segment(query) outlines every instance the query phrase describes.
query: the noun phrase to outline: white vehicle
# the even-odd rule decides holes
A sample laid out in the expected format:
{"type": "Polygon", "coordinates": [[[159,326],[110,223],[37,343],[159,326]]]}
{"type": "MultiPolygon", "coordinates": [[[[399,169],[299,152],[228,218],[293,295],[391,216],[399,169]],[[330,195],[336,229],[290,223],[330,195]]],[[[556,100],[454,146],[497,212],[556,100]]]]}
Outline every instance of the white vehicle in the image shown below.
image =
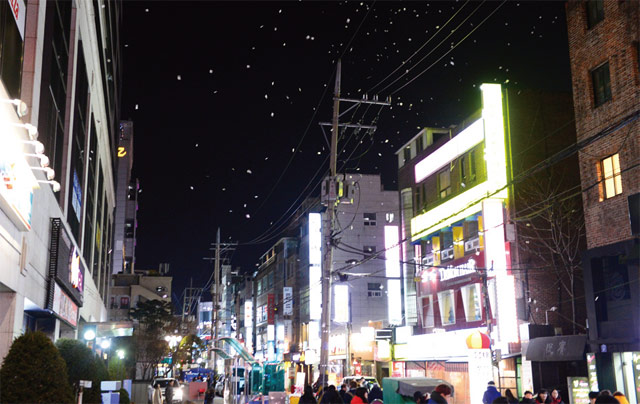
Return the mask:
{"type": "Polygon", "coordinates": [[[163,400],[166,404],[170,404],[183,401],[183,394],[184,386],[181,386],[177,380],[173,378],[155,378],[152,382],[148,387],[148,402],[152,404],[154,390],[156,385],[159,385],[162,392],[162,396],[163,400]],[[166,403],[166,398],[165,391],[170,381],[174,383],[173,392],[172,403],[166,403]]]}

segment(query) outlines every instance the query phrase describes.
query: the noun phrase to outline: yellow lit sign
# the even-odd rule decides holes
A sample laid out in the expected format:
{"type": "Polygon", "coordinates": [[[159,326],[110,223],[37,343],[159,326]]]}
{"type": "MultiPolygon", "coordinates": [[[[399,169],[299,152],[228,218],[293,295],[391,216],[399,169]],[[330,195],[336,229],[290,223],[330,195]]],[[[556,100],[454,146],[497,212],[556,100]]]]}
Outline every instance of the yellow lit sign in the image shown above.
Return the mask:
{"type": "Polygon", "coordinates": [[[443,160],[451,161],[460,156],[465,146],[454,141],[458,138],[465,140],[464,145],[469,148],[476,144],[479,131],[483,131],[484,139],[484,152],[487,171],[487,180],[458,195],[446,202],[424,213],[413,218],[411,222],[412,242],[417,240],[444,227],[448,226],[480,210],[482,201],[488,197],[503,199],[508,197],[507,184],[505,135],[504,130],[501,86],[497,84],[481,84],[483,105],[482,117],[431,155],[416,165],[416,180],[431,172],[430,167],[441,166],[443,160]],[[447,153],[438,153],[441,149],[447,153]]]}
{"type": "Polygon", "coordinates": [[[118,147],[117,156],[121,158],[127,155],[127,151],[126,151],[125,147],[118,147]]]}

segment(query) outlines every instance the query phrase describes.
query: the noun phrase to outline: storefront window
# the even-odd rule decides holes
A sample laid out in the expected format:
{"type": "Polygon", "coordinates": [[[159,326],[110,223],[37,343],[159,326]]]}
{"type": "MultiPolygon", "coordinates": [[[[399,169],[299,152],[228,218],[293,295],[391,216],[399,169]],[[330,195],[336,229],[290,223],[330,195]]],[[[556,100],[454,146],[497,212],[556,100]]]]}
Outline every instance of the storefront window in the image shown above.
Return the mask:
{"type": "Polygon", "coordinates": [[[456,320],[455,315],[455,305],[454,290],[446,290],[438,293],[438,300],[439,304],[441,321],[442,325],[448,325],[455,324],[456,320]]]}
{"type": "Polygon", "coordinates": [[[423,328],[430,328],[435,326],[434,321],[433,295],[426,296],[422,299],[423,305],[423,328]]]}
{"type": "Polygon", "coordinates": [[[461,288],[462,295],[465,314],[466,320],[467,322],[478,321],[482,319],[481,297],[480,284],[476,284],[468,285],[461,288]]]}

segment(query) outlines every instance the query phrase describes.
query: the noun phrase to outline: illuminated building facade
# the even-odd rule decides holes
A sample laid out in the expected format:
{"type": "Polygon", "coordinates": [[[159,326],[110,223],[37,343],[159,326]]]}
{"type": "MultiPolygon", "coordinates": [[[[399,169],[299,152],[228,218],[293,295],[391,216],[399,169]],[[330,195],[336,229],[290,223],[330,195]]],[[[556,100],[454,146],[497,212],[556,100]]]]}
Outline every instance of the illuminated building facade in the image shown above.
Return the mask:
{"type": "Polygon", "coordinates": [[[586,145],[579,151],[581,185],[586,229],[587,249],[583,257],[585,296],[589,328],[589,348],[590,380],[596,380],[600,389],[618,390],[624,393],[630,402],[638,402],[640,398],[640,301],[639,297],[640,217],[640,68],[639,60],[640,22],[640,2],[613,2],[596,0],[587,2],[568,1],[566,5],[570,60],[578,141],[586,145]]]}
{"type": "Polygon", "coordinates": [[[0,51],[0,170],[4,179],[0,190],[0,309],[5,315],[0,328],[0,359],[5,356],[14,338],[29,330],[42,330],[54,340],[63,337],[76,337],[78,328],[85,322],[106,321],[111,261],[113,212],[115,205],[113,170],[118,113],[120,64],[118,39],[109,35],[118,31],[121,2],[73,2],[63,1],[29,2],[17,0],[0,4],[0,34],[3,45],[0,51]]]}
{"type": "MultiPolygon", "coordinates": [[[[463,402],[471,402],[471,397],[481,397],[488,377],[471,364],[465,342],[466,336],[477,331],[490,334],[493,352],[499,351],[503,358],[494,374],[496,385],[518,391],[542,386],[534,382],[530,363],[523,366],[519,325],[535,321],[541,309],[548,309],[557,293],[549,276],[530,275],[536,282],[524,283],[529,274],[520,260],[527,255],[520,251],[515,214],[520,203],[517,188],[509,181],[550,155],[558,145],[541,142],[545,153],[538,153],[538,147],[529,132],[536,119],[548,124],[571,121],[570,99],[566,96],[521,92],[514,95],[497,84],[480,85],[482,107],[457,126],[450,129],[425,128],[397,152],[399,166],[401,269],[405,285],[405,325],[413,335],[394,345],[392,374],[410,376],[445,377],[461,381],[458,387],[463,402]],[[536,117],[532,110],[553,99],[561,116],[536,117]],[[513,159],[525,152],[527,142],[534,145],[523,158],[513,159]],[[482,383],[467,383],[482,377],[482,383]]],[[[563,142],[570,144],[572,132],[560,132],[563,142]]]]}
{"type": "Polygon", "coordinates": [[[118,134],[118,142],[116,152],[116,207],[114,223],[113,260],[113,274],[123,273],[128,274],[133,274],[135,270],[135,255],[137,224],[138,196],[140,189],[138,180],[132,176],[132,171],[134,159],[134,134],[133,121],[121,121],[118,134]]]}

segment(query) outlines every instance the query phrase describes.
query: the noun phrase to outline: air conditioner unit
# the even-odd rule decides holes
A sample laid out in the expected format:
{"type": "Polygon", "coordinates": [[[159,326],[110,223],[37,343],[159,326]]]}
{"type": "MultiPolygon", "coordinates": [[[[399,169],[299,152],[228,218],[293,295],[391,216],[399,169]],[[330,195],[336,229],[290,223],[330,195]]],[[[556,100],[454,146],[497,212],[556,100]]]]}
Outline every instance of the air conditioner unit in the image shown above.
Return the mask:
{"type": "Polygon", "coordinates": [[[425,255],[422,260],[422,264],[430,266],[433,265],[434,261],[434,254],[432,253],[425,255]]]}
{"type": "Polygon", "coordinates": [[[453,248],[449,248],[449,249],[442,250],[440,254],[441,254],[441,259],[442,261],[452,259],[454,258],[454,252],[453,248]]]}
{"type": "Polygon", "coordinates": [[[465,242],[465,252],[473,251],[480,248],[480,242],[479,237],[476,237],[476,238],[469,240],[465,242]]]}
{"type": "Polygon", "coordinates": [[[337,194],[339,201],[339,203],[344,204],[352,204],[354,203],[356,187],[355,183],[352,181],[340,181],[339,179],[337,187],[337,194]]]}

